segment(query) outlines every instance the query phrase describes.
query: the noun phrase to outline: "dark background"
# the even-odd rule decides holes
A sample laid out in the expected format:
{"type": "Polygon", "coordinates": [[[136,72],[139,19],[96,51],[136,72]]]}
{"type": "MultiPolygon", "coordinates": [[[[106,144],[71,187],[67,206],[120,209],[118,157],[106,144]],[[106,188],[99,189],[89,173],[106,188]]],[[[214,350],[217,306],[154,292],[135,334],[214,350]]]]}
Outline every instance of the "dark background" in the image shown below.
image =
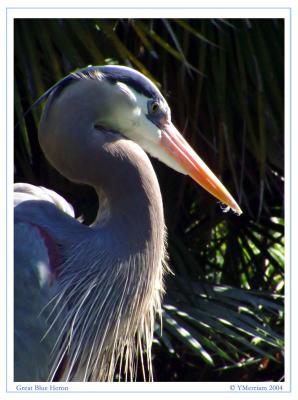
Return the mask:
{"type": "Polygon", "coordinates": [[[97,200],[92,189],[72,184],[56,172],[44,158],[37,140],[37,127],[42,107],[36,107],[23,118],[23,114],[45,90],[71,71],[88,65],[119,64],[131,66],[141,71],[158,85],[172,109],[172,119],[178,128],[238,201],[244,214],[239,218],[231,212],[224,213],[216,200],[190,180],[152,159],[159,180],[163,196],[169,243],[170,265],[175,275],[168,275],[166,279],[167,290],[163,308],[163,335],[157,320],[153,352],[154,376],[156,381],[255,381],[283,379],[283,347],[284,187],[284,20],[206,19],[181,20],[177,19],[132,20],[92,19],[16,19],[14,32],[15,60],[15,180],[45,186],[58,192],[74,205],[77,216],[83,215],[87,224],[96,216],[97,200]]]}

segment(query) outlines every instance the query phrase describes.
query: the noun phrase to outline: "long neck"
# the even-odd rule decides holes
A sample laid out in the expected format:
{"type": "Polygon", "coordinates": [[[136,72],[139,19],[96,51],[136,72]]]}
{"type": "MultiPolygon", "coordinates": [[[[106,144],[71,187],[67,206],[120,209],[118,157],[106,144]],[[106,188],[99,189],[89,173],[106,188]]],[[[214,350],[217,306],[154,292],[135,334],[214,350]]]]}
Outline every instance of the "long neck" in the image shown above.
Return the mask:
{"type": "MultiPolygon", "coordinates": [[[[83,226],[74,220],[65,226],[60,222],[64,260],[57,281],[57,292],[61,293],[54,307],[67,310],[67,321],[64,325],[64,334],[59,335],[61,343],[56,346],[54,370],[66,353],[71,363],[65,370],[70,376],[82,367],[88,376],[92,374],[96,380],[111,380],[121,355],[130,369],[135,365],[134,356],[144,346],[147,351],[149,375],[152,375],[150,352],[153,337],[154,315],[161,307],[161,299],[163,288],[163,264],[165,253],[165,230],[162,200],[158,183],[154,170],[145,152],[135,143],[114,132],[104,129],[100,130],[96,114],[98,109],[104,114],[106,109],[103,92],[93,92],[101,83],[87,81],[71,85],[49,99],[39,129],[39,141],[52,165],[63,175],[72,181],[89,185],[95,188],[99,197],[99,212],[92,227],[83,226]],[[71,332],[79,332],[69,336],[68,321],[71,326],[71,332]],[[97,104],[101,98],[103,104],[97,104]]],[[[52,229],[53,235],[58,230],[52,229]]]]}
{"type": "Polygon", "coordinates": [[[122,256],[129,255],[136,253],[140,254],[147,251],[162,254],[165,239],[163,205],[158,182],[155,173],[147,156],[143,153],[138,166],[130,163],[123,163],[117,168],[117,172],[110,176],[107,174],[106,178],[108,182],[104,183],[100,182],[96,189],[99,199],[99,208],[97,217],[92,227],[96,230],[107,235],[107,245],[116,253],[122,256]]]}

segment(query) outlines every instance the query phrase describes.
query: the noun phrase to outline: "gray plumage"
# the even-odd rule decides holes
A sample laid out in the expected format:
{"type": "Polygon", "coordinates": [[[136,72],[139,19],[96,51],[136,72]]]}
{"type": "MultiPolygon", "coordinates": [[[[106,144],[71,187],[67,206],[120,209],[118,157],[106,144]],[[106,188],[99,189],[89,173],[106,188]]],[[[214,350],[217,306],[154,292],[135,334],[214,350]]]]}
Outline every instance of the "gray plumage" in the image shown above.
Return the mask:
{"type": "Polygon", "coordinates": [[[24,258],[33,263],[27,268],[37,276],[36,259],[32,255],[32,249],[40,248],[40,258],[45,257],[44,262],[50,270],[46,247],[34,224],[46,231],[60,249],[62,262],[57,272],[54,285],[42,285],[29,279],[16,275],[16,294],[21,287],[23,299],[28,294],[26,305],[27,312],[20,316],[20,308],[16,301],[17,334],[25,335],[27,342],[27,357],[16,352],[23,347],[16,341],[15,380],[53,380],[58,372],[60,380],[113,380],[117,362],[127,380],[135,379],[136,358],[145,349],[143,359],[144,377],[152,381],[151,350],[155,313],[160,311],[163,286],[162,278],[165,258],[165,230],[161,196],[157,179],[147,155],[137,144],[124,138],[119,134],[104,130],[100,132],[94,128],[96,112],[101,116],[112,112],[108,109],[114,103],[111,95],[101,94],[108,90],[109,82],[92,80],[82,76],[58,93],[51,92],[40,123],[39,138],[46,155],[54,166],[71,180],[92,185],[99,192],[100,206],[96,220],[91,227],[86,227],[68,215],[59,207],[37,193],[34,200],[27,198],[28,186],[19,187],[17,197],[23,192],[24,196],[15,209],[16,238],[16,271],[24,271],[24,258]],[[27,326],[18,326],[27,315],[31,309],[33,322],[29,331],[27,326]],[[49,360],[44,356],[50,346],[52,353],[49,360]],[[21,241],[29,254],[21,254],[21,241]],[[31,296],[32,286],[38,292],[37,298],[31,296]],[[93,110],[95,95],[100,96],[96,101],[97,111],[93,110]],[[32,358],[32,349],[41,354],[32,358]],[[83,105],[83,115],[78,115],[80,109],[78,105],[83,105]],[[98,83],[95,94],[93,85],[98,83]],[[43,360],[37,363],[39,356],[43,360]],[[89,129],[86,135],[86,125],[89,129]]]}
{"type": "Polygon", "coordinates": [[[204,163],[190,147],[172,124],[169,107],[157,88],[141,74],[129,68],[107,66],[88,68],[69,75],[46,92],[37,103],[47,99],[39,127],[39,142],[49,162],[63,175],[72,181],[91,185],[99,196],[98,216],[90,227],[76,220],[71,206],[60,196],[51,191],[26,184],[16,184],[15,212],[15,381],[61,380],[66,381],[112,381],[117,370],[125,380],[135,380],[138,361],[145,380],[153,380],[151,350],[156,314],[160,314],[163,288],[163,276],[166,269],[166,233],[161,194],[156,175],[145,151],[179,172],[189,175],[213,194],[238,212],[242,212],[236,202],[204,163]]]}

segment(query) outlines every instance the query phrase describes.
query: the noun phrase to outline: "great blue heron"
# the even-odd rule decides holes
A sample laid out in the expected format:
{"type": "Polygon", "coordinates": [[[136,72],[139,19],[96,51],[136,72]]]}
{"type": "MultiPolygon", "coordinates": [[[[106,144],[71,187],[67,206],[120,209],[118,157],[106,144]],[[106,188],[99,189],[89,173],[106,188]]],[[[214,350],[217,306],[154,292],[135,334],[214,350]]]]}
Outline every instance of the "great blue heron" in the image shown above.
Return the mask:
{"type": "Polygon", "coordinates": [[[160,312],[163,289],[163,274],[166,267],[166,238],[162,200],[157,178],[145,151],[180,173],[187,174],[222,202],[239,214],[241,210],[230,194],[179,133],[172,123],[169,106],[155,85],[138,71],[122,66],[102,66],[86,68],[71,74],[54,85],[42,98],[47,100],[40,123],[38,135],[41,147],[50,163],[69,180],[90,185],[96,190],[99,198],[99,209],[94,224],[87,226],[76,220],[71,206],[59,195],[47,189],[26,184],[15,184],[15,309],[14,376],[16,381],[37,381],[50,380],[73,381],[113,381],[116,369],[122,372],[126,380],[134,380],[136,371],[136,360],[139,359],[143,369],[144,379],[152,380],[151,349],[155,316],[160,312]]]}

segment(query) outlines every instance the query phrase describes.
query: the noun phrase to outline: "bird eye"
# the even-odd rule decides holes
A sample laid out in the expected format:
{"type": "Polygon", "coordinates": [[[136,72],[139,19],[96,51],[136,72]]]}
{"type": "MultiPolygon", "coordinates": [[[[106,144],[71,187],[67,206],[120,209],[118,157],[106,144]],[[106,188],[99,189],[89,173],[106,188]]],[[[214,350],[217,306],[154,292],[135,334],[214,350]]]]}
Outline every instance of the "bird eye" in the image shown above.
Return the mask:
{"type": "Polygon", "coordinates": [[[160,107],[158,102],[155,101],[151,103],[150,106],[150,111],[151,113],[155,113],[159,111],[160,107]]]}

